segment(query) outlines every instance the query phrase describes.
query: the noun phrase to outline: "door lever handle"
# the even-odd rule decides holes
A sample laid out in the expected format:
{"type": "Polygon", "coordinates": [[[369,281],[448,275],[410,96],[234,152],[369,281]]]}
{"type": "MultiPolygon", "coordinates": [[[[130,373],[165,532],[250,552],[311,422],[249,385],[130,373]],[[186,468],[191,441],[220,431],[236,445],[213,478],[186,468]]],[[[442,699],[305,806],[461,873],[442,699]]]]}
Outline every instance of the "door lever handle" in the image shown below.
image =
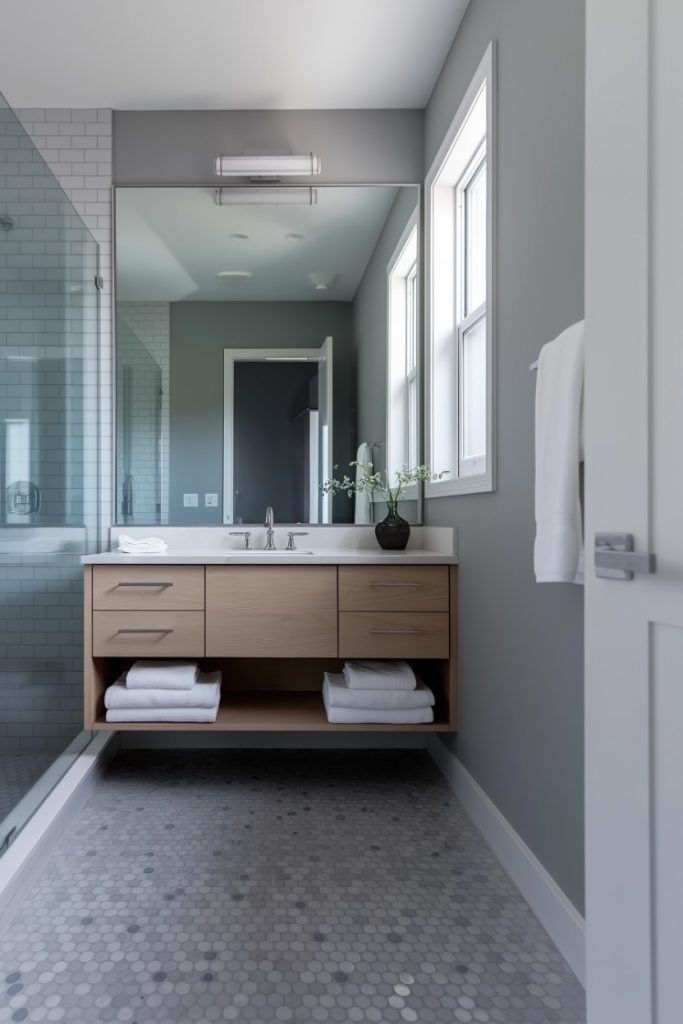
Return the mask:
{"type": "Polygon", "coordinates": [[[639,553],[634,551],[634,538],[632,534],[624,533],[596,533],[595,538],[594,561],[596,569],[596,577],[629,581],[633,579],[635,573],[652,574],[656,572],[656,556],[651,553],[639,553]]]}

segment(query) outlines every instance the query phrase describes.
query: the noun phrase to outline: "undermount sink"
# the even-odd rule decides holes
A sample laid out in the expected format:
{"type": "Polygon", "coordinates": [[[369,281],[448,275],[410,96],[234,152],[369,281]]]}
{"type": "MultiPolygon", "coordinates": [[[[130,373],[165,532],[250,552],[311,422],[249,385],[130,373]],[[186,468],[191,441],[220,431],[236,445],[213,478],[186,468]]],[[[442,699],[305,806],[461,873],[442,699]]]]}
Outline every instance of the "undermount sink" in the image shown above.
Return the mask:
{"type": "Polygon", "coordinates": [[[283,549],[270,551],[263,549],[242,549],[238,550],[230,550],[224,553],[230,557],[243,557],[247,558],[256,557],[266,557],[271,558],[275,557],[290,558],[302,555],[314,555],[313,551],[309,549],[301,549],[289,550],[283,549]]]}

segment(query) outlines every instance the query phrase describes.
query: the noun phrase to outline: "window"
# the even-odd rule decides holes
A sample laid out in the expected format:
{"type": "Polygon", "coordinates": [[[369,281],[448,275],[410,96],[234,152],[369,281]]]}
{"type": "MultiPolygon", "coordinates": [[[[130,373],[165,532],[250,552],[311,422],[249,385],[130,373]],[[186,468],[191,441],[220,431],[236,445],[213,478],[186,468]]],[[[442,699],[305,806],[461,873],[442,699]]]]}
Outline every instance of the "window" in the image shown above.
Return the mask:
{"type": "Polygon", "coordinates": [[[493,290],[492,128],[493,52],[490,46],[459,109],[426,180],[428,309],[427,332],[429,373],[428,460],[435,471],[449,470],[446,479],[426,485],[427,497],[493,489],[493,320],[491,302],[493,290]]]}
{"type": "Polygon", "coordinates": [[[419,462],[419,395],[418,370],[419,330],[418,253],[417,214],[408,223],[388,265],[388,435],[387,468],[391,475],[405,464],[413,466],[419,462]]]}

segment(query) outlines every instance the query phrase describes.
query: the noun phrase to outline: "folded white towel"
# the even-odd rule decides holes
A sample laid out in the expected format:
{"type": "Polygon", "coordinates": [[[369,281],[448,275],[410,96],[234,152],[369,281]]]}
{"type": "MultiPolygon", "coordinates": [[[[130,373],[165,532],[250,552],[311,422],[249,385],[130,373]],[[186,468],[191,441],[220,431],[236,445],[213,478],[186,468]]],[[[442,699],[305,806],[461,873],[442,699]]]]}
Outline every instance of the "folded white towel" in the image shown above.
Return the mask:
{"type": "Polygon", "coordinates": [[[433,721],[433,710],[430,706],[410,709],[367,709],[331,706],[322,694],[329,723],[342,724],[415,724],[429,723],[433,721]]]}
{"type": "Polygon", "coordinates": [[[136,554],[149,554],[162,553],[167,550],[167,544],[163,539],[154,537],[134,538],[127,535],[120,535],[118,538],[118,550],[125,553],[136,554]]]}
{"type": "Polygon", "coordinates": [[[221,671],[210,673],[200,673],[194,686],[190,689],[174,690],[155,688],[132,689],[126,686],[125,673],[111,686],[105,692],[105,704],[106,708],[213,708],[220,702],[221,671]]]}
{"type": "Polygon", "coordinates": [[[434,705],[434,696],[431,690],[419,681],[415,690],[397,690],[377,689],[369,690],[351,689],[341,674],[324,673],[323,693],[326,705],[336,708],[358,708],[366,710],[408,709],[430,707],[434,705]]]}
{"type": "Polygon", "coordinates": [[[128,672],[126,678],[126,687],[132,689],[190,690],[195,684],[199,673],[197,664],[185,661],[145,660],[137,660],[128,672]]]}
{"type": "Polygon", "coordinates": [[[416,678],[412,669],[406,662],[398,660],[391,661],[358,660],[356,661],[347,661],[344,666],[343,673],[348,686],[352,689],[414,690],[416,686],[416,678]]]}
{"type": "Polygon", "coordinates": [[[534,551],[534,569],[537,582],[583,582],[582,563],[582,529],[579,470],[584,372],[584,322],[580,321],[568,328],[553,341],[545,345],[540,354],[536,386],[535,417],[535,503],[536,535],[534,551]]]}
{"type": "Polygon", "coordinates": [[[106,710],[106,722],[185,722],[192,723],[215,722],[218,711],[218,704],[212,708],[117,708],[106,710]]]}

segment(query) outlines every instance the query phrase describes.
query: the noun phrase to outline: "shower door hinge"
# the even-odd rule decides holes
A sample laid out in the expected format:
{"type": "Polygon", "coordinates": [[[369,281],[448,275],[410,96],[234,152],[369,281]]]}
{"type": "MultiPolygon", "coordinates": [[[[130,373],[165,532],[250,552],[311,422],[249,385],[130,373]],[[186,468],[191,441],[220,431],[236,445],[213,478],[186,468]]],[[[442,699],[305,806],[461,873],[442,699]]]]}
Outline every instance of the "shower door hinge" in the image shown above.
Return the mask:
{"type": "Polygon", "coordinates": [[[98,274],[94,279],[97,290],[104,290],[104,280],[102,276],[98,274]]]}

